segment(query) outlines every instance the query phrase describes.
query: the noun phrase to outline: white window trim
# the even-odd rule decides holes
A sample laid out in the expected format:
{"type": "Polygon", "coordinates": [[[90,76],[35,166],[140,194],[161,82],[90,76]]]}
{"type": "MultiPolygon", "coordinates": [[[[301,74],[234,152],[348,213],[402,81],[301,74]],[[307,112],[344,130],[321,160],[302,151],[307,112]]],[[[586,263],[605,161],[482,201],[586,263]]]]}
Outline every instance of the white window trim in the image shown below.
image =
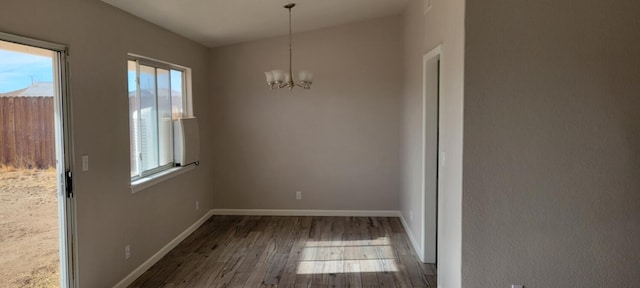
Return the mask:
{"type": "Polygon", "coordinates": [[[142,177],[132,181],[131,186],[131,193],[134,194],[141,191],[172,178],[173,178],[179,175],[195,169],[196,165],[191,165],[187,166],[181,166],[170,168],[154,174],[144,177],[142,177]]]}

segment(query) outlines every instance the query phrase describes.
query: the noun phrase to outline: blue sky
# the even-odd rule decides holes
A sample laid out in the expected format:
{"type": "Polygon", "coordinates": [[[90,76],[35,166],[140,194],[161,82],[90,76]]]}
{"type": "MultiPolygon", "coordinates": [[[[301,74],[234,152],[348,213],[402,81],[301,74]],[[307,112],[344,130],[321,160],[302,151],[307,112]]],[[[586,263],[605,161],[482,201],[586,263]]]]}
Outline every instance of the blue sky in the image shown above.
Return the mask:
{"type": "Polygon", "coordinates": [[[53,82],[53,67],[52,58],[25,53],[21,53],[0,49],[0,94],[25,88],[31,85],[32,81],[37,82],[53,82]]]}
{"type": "MultiPolygon", "coordinates": [[[[51,57],[41,56],[33,54],[16,52],[8,50],[0,49],[0,93],[5,93],[29,87],[34,82],[53,82],[53,60],[51,57]]],[[[172,90],[181,91],[181,73],[172,70],[170,74],[172,85],[172,90]]],[[[130,70],[129,75],[129,90],[135,90],[134,74],[130,70]]],[[[168,83],[159,83],[159,85],[167,87],[168,83]]]]}

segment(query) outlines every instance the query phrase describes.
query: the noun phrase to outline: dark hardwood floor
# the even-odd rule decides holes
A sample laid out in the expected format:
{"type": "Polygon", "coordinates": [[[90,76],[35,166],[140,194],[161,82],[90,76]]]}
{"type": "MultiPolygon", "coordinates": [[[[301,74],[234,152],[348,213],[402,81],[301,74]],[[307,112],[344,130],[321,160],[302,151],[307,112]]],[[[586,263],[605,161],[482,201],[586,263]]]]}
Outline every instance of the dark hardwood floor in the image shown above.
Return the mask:
{"type": "Polygon", "coordinates": [[[436,287],[435,266],[420,263],[398,218],[368,217],[278,217],[256,216],[213,216],[197,230],[135,281],[130,287],[367,287],[436,287]]]}

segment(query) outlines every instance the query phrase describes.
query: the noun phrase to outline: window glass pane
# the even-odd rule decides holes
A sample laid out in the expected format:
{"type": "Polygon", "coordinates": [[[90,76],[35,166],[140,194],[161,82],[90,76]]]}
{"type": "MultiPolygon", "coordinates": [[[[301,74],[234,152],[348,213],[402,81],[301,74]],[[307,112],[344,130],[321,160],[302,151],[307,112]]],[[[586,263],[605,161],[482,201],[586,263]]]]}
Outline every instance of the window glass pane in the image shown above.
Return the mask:
{"type": "Polygon", "coordinates": [[[141,171],[143,172],[158,167],[159,158],[159,154],[157,142],[158,138],[156,92],[156,75],[154,67],[140,65],[140,121],[140,144],[139,146],[141,158],[141,171]]]}
{"type": "Polygon", "coordinates": [[[160,167],[169,167],[174,161],[173,140],[173,120],[186,116],[187,112],[186,92],[187,86],[185,82],[187,72],[176,67],[162,63],[155,64],[153,60],[139,60],[135,57],[128,61],[129,118],[130,122],[131,177],[134,179],[147,176],[161,171],[160,167]],[[171,67],[166,69],[160,67],[171,67]]]}
{"type": "Polygon", "coordinates": [[[157,87],[158,127],[158,133],[159,165],[162,166],[171,163],[173,160],[172,154],[173,150],[172,131],[172,114],[170,76],[169,70],[157,69],[157,87]]]}
{"type": "Polygon", "coordinates": [[[184,88],[183,82],[184,76],[182,71],[175,70],[171,70],[171,98],[173,119],[178,119],[184,117],[184,107],[183,109],[184,104],[183,95],[184,88]]]}
{"type": "Polygon", "coordinates": [[[138,136],[139,134],[138,128],[140,123],[139,121],[138,112],[139,107],[137,99],[136,70],[136,61],[128,61],[128,86],[129,108],[130,139],[130,157],[131,177],[139,175],[139,167],[140,169],[138,144],[139,140],[138,136]]]}

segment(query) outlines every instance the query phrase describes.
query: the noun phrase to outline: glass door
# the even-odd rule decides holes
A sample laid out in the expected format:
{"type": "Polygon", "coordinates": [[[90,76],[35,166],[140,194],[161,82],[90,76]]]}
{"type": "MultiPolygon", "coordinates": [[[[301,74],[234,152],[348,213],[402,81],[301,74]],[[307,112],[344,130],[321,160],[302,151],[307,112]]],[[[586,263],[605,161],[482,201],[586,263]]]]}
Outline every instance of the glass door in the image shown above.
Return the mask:
{"type": "Polygon", "coordinates": [[[0,33],[0,287],[74,287],[73,246],[73,195],[69,154],[67,121],[66,47],[8,34],[0,33]]]}

